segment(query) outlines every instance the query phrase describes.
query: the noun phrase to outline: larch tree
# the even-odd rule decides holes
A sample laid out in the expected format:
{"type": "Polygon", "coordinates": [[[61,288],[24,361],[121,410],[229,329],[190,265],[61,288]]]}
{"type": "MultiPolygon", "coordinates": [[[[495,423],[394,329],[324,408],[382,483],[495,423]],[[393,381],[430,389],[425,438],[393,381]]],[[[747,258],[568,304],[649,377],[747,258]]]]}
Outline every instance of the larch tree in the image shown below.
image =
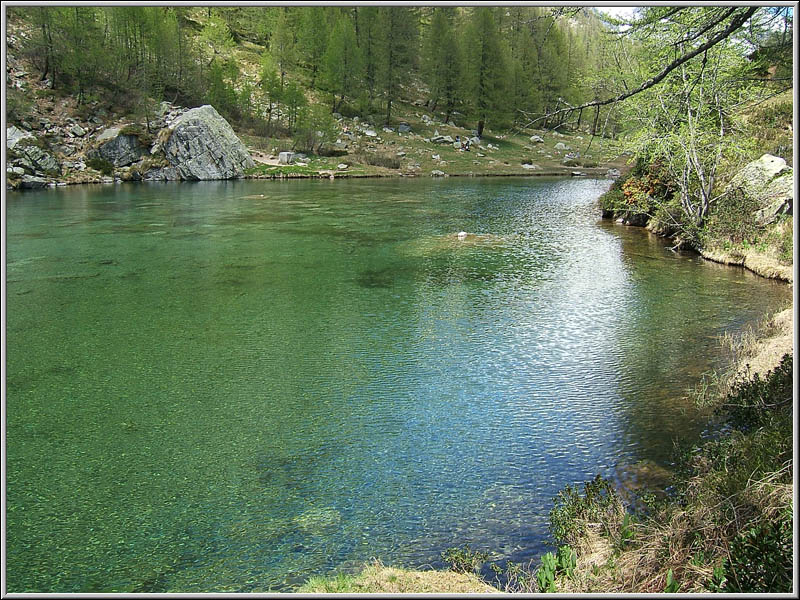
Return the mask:
{"type": "Polygon", "coordinates": [[[465,72],[465,80],[467,84],[467,93],[473,113],[477,121],[478,136],[482,135],[487,120],[503,118],[506,106],[507,90],[507,63],[505,53],[491,9],[484,7],[475,8],[467,28],[467,41],[465,72]]]}
{"type": "Polygon", "coordinates": [[[431,112],[435,111],[440,102],[445,106],[445,122],[449,121],[451,115],[460,97],[462,73],[462,61],[461,50],[456,37],[451,17],[452,9],[439,7],[434,9],[431,22],[427,30],[423,43],[422,53],[423,59],[422,74],[430,89],[431,112]]]}
{"type": "Polygon", "coordinates": [[[386,102],[385,125],[389,124],[391,120],[392,103],[399,97],[401,86],[408,81],[415,66],[415,61],[417,54],[418,23],[415,9],[403,7],[392,6],[379,8],[378,30],[383,34],[378,40],[377,82],[386,102]]]}
{"type": "Polygon", "coordinates": [[[360,90],[363,66],[363,60],[361,51],[356,42],[356,36],[352,19],[346,15],[339,15],[336,20],[330,34],[322,61],[322,78],[324,82],[324,87],[332,94],[332,112],[338,111],[346,96],[355,97],[360,90]]]}

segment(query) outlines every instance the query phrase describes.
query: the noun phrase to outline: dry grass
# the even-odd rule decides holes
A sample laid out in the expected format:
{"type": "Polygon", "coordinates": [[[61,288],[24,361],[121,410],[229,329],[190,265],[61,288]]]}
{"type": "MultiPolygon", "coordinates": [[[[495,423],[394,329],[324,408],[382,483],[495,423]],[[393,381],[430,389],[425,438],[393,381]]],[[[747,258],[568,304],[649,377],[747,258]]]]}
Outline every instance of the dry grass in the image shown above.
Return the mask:
{"type": "Polygon", "coordinates": [[[784,355],[793,351],[793,308],[787,308],[754,324],[735,334],[726,333],[717,340],[721,349],[727,357],[727,362],[732,366],[726,371],[716,372],[705,376],[690,393],[692,400],[699,406],[711,406],[716,404],[730,392],[735,382],[751,377],[756,374],[763,377],[778,365],[784,355]]]}
{"type": "Polygon", "coordinates": [[[793,270],[791,265],[781,264],[780,260],[771,253],[761,253],[754,249],[741,249],[728,251],[715,248],[709,248],[699,251],[703,258],[723,264],[742,266],[763,277],[785,281],[789,283],[793,283],[793,270]]]}
{"type": "Polygon", "coordinates": [[[416,571],[385,566],[379,560],[375,560],[365,566],[359,574],[354,576],[340,575],[327,578],[319,577],[312,578],[297,591],[301,593],[366,593],[399,594],[417,593],[440,594],[499,593],[499,590],[485,583],[473,574],[456,573],[452,571],[416,571]]]}

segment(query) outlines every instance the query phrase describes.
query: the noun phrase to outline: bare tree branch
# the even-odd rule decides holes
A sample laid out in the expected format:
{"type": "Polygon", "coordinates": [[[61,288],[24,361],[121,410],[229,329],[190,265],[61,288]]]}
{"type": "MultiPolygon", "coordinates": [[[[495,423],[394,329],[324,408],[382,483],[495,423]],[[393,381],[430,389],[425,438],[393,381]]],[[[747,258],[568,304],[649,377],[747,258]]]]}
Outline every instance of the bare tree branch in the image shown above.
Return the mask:
{"type": "Polygon", "coordinates": [[[756,13],[759,7],[751,7],[734,17],[730,22],[727,27],[693,50],[682,55],[670,63],[656,75],[635,88],[608,99],[591,101],[578,106],[557,110],[530,121],[525,127],[529,127],[540,121],[570,110],[574,110],[596,106],[602,106],[619,102],[650,88],[658,84],[671,72],[688,61],[709,49],[729,36],[738,29],[751,17],[756,13]]]}

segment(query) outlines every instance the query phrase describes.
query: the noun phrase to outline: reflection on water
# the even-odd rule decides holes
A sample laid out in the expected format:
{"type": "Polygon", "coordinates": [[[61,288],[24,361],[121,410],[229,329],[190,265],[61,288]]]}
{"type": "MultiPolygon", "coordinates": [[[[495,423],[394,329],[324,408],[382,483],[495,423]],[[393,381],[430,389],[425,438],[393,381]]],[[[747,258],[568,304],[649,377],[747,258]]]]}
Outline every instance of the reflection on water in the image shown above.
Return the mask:
{"type": "Polygon", "coordinates": [[[7,210],[7,587],[9,591],[280,591],[318,573],[377,557],[394,564],[439,566],[441,550],[464,542],[513,560],[528,560],[544,550],[552,498],[565,484],[635,468],[652,474],[669,461],[673,439],[694,436],[703,422],[687,403],[676,402],[688,384],[717,364],[716,337],[791,301],[788,287],[668,250],[661,241],[640,231],[600,222],[593,201],[609,184],[605,180],[498,180],[229,182],[81,187],[9,195],[7,210]]]}

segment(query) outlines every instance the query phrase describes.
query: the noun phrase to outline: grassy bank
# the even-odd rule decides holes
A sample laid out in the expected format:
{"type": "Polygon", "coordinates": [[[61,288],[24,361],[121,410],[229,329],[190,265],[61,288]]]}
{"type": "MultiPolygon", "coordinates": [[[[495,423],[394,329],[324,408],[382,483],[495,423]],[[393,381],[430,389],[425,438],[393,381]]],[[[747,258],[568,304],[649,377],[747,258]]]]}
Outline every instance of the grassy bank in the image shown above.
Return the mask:
{"type": "Polygon", "coordinates": [[[793,376],[792,363],[792,321],[790,308],[767,322],[758,335],[747,334],[731,346],[741,359],[737,367],[698,388],[697,401],[714,407],[716,436],[681,451],[667,490],[643,490],[627,496],[598,480],[587,484],[582,494],[572,489],[561,494],[551,515],[555,539],[577,551],[577,564],[572,576],[559,578],[557,589],[568,592],[790,592],[793,578],[792,549],[792,466],[793,446],[792,423],[793,376]]]}
{"type": "Polygon", "coordinates": [[[793,574],[792,551],[793,500],[792,471],[793,328],[792,309],[787,309],[740,335],[720,342],[730,353],[731,367],[696,386],[695,402],[713,409],[712,435],[693,446],[681,449],[665,487],[622,490],[600,476],[578,488],[565,487],[555,500],[551,516],[551,532],[558,551],[544,555],[537,569],[509,563],[491,588],[475,575],[488,556],[467,550],[447,553],[442,557],[453,566],[451,571],[410,571],[385,567],[379,563],[367,565],[360,574],[312,578],[299,592],[435,592],[454,593],[474,591],[593,593],[728,592],[790,592],[793,574]]]}

